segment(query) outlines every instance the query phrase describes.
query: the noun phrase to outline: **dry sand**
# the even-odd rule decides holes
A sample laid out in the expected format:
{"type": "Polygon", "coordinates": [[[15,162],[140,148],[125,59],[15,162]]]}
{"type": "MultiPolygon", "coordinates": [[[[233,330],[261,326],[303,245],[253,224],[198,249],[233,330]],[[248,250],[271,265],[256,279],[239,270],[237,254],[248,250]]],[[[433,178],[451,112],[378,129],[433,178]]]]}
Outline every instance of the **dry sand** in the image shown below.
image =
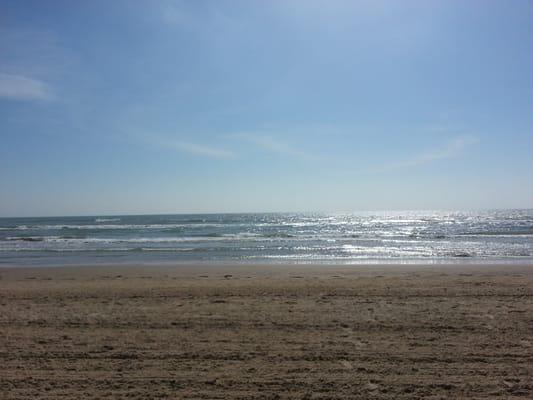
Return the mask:
{"type": "Polygon", "coordinates": [[[374,266],[370,267],[296,266],[205,266],[0,269],[0,399],[67,399],[110,398],[147,399],[380,399],[533,398],[533,266],[374,266]]]}

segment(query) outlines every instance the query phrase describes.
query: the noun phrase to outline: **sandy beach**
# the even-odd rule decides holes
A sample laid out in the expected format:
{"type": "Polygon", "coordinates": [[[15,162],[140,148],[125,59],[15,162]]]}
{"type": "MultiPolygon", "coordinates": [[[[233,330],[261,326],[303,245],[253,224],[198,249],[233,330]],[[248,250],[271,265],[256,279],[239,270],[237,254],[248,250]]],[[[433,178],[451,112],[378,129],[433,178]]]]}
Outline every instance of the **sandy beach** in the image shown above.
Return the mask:
{"type": "Polygon", "coordinates": [[[144,399],[344,399],[481,398],[533,398],[533,265],[497,265],[281,266],[182,265],[178,266],[141,266],[30,268],[0,268],[0,399],[113,398],[144,399]]]}

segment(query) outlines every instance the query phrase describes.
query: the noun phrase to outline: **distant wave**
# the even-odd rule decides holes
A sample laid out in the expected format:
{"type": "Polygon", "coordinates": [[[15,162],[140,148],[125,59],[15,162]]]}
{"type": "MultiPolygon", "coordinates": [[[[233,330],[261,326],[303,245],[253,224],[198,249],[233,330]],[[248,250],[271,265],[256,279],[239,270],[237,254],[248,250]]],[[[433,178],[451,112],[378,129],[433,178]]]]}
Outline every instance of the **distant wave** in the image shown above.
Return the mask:
{"type": "Polygon", "coordinates": [[[4,240],[11,241],[16,241],[35,242],[41,242],[45,240],[47,238],[43,237],[35,237],[29,236],[27,237],[8,237],[4,240]]]}
{"type": "Polygon", "coordinates": [[[473,257],[473,255],[469,253],[465,252],[457,252],[452,254],[452,257],[461,258],[466,258],[473,257]]]}
{"type": "Polygon", "coordinates": [[[151,230],[160,229],[162,230],[167,229],[180,228],[184,226],[183,224],[78,224],[80,225],[68,224],[46,225],[33,225],[29,226],[25,225],[21,225],[11,228],[1,228],[4,230],[73,230],[146,230],[153,229],[151,230]]]}
{"type": "Polygon", "coordinates": [[[296,236],[296,235],[283,232],[270,232],[272,233],[267,233],[261,234],[262,237],[269,238],[295,238],[296,236]]]}
{"type": "Polygon", "coordinates": [[[272,235],[264,236],[252,233],[223,234],[215,233],[208,233],[202,235],[178,237],[161,237],[113,238],[100,238],[61,236],[18,236],[5,238],[4,241],[14,242],[18,241],[23,242],[38,242],[83,244],[84,243],[105,243],[109,244],[116,243],[173,243],[188,242],[211,241],[230,241],[253,240],[259,240],[262,238],[268,238],[272,235]]]}
{"type": "Polygon", "coordinates": [[[459,233],[455,235],[457,236],[513,236],[533,236],[533,229],[515,229],[517,230],[495,231],[485,231],[469,232],[459,233]]]}
{"type": "MultiPolygon", "coordinates": [[[[207,248],[189,247],[184,248],[182,247],[117,247],[97,248],[75,247],[51,248],[18,248],[10,249],[7,251],[20,252],[41,252],[46,253],[50,252],[55,253],[62,253],[60,252],[73,253],[89,252],[91,253],[100,252],[104,253],[109,252],[177,252],[199,252],[197,253],[206,252],[227,251],[227,248],[223,247],[211,247],[207,248]]],[[[243,248],[232,249],[233,252],[238,251],[248,251],[251,249],[243,248]]],[[[0,249],[1,251],[5,249],[0,249]]]]}
{"type": "Polygon", "coordinates": [[[96,223],[107,222],[116,222],[120,221],[120,218],[96,218],[95,221],[96,223]]]}
{"type": "Polygon", "coordinates": [[[414,238],[414,239],[418,238],[427,239],[446,239],[448,236],[446,234],[438,233],[428,233],[414,232],[407,235],[410,238],[414,238]]]}
{"type": "Polygon", "coordinates": [[[181,224],[174,223],[172,224],[59,224],[23,225],[19,225],[11,227],[0,227],[0,230],[10,230],[8,231],[22,230],[103,230],[167,230],[187,228],[219,228],[242,227],[249,227],[250,224],[241,223],[235,224],[207,223],[203,223],[181,224]]]}
{"type": "Polygon", "coordinates": [[[156,252],[187,252],[204,251],[204,249],[194,248],[176,248],[172,247],[160,248],[162,247],[157,248],[137,247],[139,248],[135,248],[131,249],[131,251],[135,251],[156,252]]]}
{"type": "Polygon", "coordinates": [[[26,230],[29,228],[25,225],[18,225],[16,226],[8,226],[0,227],[0,231],[4,231],[19,230],[26,230]]]}

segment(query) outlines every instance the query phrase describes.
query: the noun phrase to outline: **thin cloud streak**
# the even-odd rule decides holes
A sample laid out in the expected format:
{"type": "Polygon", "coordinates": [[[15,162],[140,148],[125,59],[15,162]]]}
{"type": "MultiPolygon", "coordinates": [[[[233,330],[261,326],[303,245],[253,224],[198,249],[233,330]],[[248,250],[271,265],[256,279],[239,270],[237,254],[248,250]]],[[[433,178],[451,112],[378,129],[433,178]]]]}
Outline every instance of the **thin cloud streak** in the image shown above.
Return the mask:
{"type": "Polygon", "coordinates": [[[317,157],[316,157],[298,149],[292,147],[285,143],[271,137],[272,136],[268,136],[249,134],[235,134],[237,135],[232,135],[232,137],[249,142],[266,151],[273,153],[287,156],[304,160],[317,160],[317,157]]]}
{"type": "Polygon", "coordinates": [[[0,98],[6,98],[16,100],[48,100],[52,98],[48,85],[38,80],[19,75],[0,73],[0,98]]]}
{"type": "Polygon", "coordinates": [[[235,158],[235,154],[230,151],[218,148],[196,144],[188,142],[178,141],[170,141],[162,143],[163,147],[179,150],[179,151],[194,155],[199,156],[218,159],[231,159],[235,158]]]}
{"type": "Polygon", "coordinates": [[[472,146],[480,141],[474,136],[461,136],[454,139],[446,146],[442,148],[423,153],[411,159],[406,161],[388,165],[382,169],[388,171],[392,169],[416,166],[427,164],[435,161],[455,158],[460,156],[466,148],[472,146]]]}

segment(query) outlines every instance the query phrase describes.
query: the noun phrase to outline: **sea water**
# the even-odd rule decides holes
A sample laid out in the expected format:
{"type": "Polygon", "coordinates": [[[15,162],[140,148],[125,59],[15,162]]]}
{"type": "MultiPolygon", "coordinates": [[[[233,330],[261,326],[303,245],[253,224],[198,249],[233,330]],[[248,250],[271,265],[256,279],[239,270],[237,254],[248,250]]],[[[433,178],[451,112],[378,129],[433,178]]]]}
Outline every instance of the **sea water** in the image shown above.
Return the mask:
{"type": "Polygon", "coordinates": [[[449,211],[362,212],[356,213],[276,213],[104,216],[27,218],[0,218],[0,265],[45,265],[127,263],[179,263],[210,262],[233,263],[347,263],[488,262],[533,262],[533,210],[498,210],[470,212],[449,211]]]}

